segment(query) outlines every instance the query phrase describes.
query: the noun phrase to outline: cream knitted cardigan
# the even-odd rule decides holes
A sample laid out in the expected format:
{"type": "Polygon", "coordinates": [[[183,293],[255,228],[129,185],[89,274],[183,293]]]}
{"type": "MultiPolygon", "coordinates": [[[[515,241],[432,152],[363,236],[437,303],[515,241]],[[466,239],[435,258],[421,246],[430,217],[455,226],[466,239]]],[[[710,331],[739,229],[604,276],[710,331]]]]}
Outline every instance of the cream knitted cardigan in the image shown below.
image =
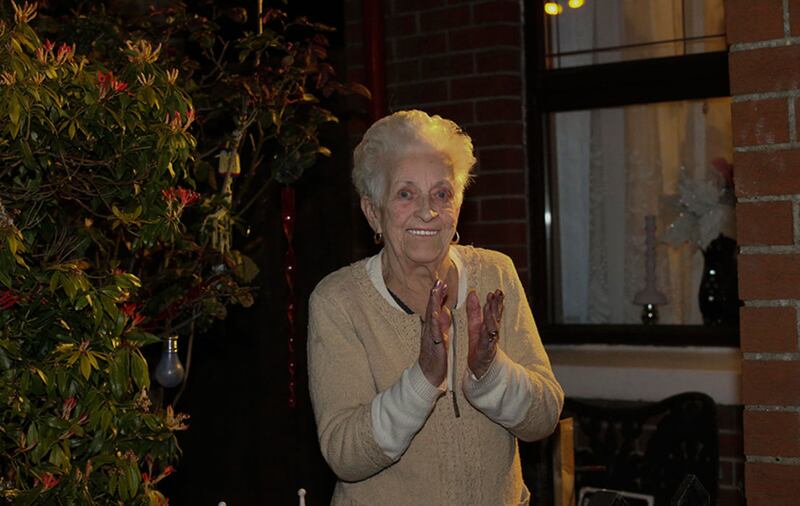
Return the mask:
{"type": "MultiPolygon", "coordinates": [[[[419,359],[420,317],[397,310],[377,292],[367,273],[365,259],[328,275],[316,288],[310,299],[309,344],[309,382],[322,453],[339,478],[332,505],[518,505],[527,494],[522,479],[516,437],[529,441],[543,438],[553,431],[563,403],[563,393],[553,375],[515,269],[509,258],[500,253],[456,245],[467,272],[468,287],[482,296],[498,287],[505,293],[505,309],[500,329],[500,354],[523,367],[534,385],[527,412],[520,423],[507,429],[471,405],[460,385],[455,385],[461,417],[456,417],[450,397],[439,397],[429,417],[398,461],[388,457],[377,443],[372,430],[371,403],[379,393],[391,387],[419,359]]],[[[454,325],[459,331],[456,364],[457,371],[467,371],[466,311],[463,305],[454,312],[454,325]]],[[[494,366],[477,383],[492,382],[494,366]]],[[[429,390],[431,385],[419,385],[419,391],[429,390]]]]}

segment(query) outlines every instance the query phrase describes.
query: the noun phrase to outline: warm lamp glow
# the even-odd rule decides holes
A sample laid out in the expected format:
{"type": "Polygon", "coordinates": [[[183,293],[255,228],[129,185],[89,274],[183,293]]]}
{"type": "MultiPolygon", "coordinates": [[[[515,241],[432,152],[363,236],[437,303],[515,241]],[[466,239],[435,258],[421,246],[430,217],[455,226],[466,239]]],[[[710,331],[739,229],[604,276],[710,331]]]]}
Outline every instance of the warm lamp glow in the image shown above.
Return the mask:
{"type": "Polygon", "coordinates": [[[569,7],[575,9],[582,7],[584,4],[584,0],[569,0],[568,3],[569,7]]]}
{"type": "Polygon", "coordinates": [[[544,5],[545,12],[550,15],[556,15],[560,14],[563,10],[562,6],[555,2],[546,2],[544,5]]]}

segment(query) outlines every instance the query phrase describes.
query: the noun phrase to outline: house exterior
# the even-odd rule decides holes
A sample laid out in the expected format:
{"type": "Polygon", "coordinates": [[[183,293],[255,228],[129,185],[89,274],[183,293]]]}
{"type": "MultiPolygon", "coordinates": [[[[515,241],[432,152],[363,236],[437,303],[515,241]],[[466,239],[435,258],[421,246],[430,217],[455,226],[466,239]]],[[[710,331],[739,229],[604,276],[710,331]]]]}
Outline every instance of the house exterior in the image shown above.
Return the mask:
{"type": "MultiPolygon", "coordinates": [[[[739,296],[742,301],[739,348],[732,350],[741,364],[732,373],[741,386],[734,400],[721,401],[717,415],[720,431],[720,504],[779,505],[796,504],[800,469],[800,265],[800,142],[798,138],[798,98],[800,94],[800,0],[724,0],[725,9],[737,214],[739,296]]],[[[540,2],[513,0],[344,0],[347,79],[368,83],[375,64],[368,61],[376,39],[382,43],[386,108],[390,111],[415,107],[453,119],[473,137],[479,161],[478,183],[470,190],[463,207],[459,226],[462,241],[497,249],[510,254],[526,284],[539,274],[531,223],[539,207],[530,185],[536,155],[527,140],[534,121],[529,117],[530,89],[529,51],[538,47],[529,40],[532,28],[525,27],[526,9],[540,8],[540,2]],[[363,23],[365,14],[382,18],[386,30],[376,33],[363,23]]],[[[348,123],[353,139],[362,133],[369,121],[366,109],[361,120],[355,118],[348,123]]]]}

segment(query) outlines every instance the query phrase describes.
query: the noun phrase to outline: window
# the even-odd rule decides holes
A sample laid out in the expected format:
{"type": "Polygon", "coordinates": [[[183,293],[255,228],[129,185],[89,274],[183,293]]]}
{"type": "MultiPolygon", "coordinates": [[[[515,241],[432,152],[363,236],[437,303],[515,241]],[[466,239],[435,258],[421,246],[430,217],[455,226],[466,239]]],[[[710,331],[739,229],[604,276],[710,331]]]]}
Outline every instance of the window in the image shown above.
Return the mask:
{"type": "Polygon", "coordinates": [[[545,2],[551,4],[569,3],[575,7],[556,9],[554,14],[545,17],[546,66],[551,69],[703,53],[726,50],[723,0],[592,0],[580,2],[580,7],[574,2],[545,2]]]}
{"type": "Polygon", "coordinates": [[[611,343],[737,345],[738,331],[734,323],[712,326],[704,325],[698,302],[698,288],[703,270],[703,251],[682,239],[698,239],[688,233],[674,234],[679,218],[681,190],[699,188],[720,193],[714,221],[703,217],[703,239],[720,232],[731,236],[732,196],[724,178],[732,160],[727,59],[722,0],[567,0],[535,3],[526,13],[529,113],[528,118],[531,179],[533,307],[545,342],[607,342],[611,343]],[[655,219],[655,285],[669,302],[658,306],[659,325],[642,325],[640,300],[635,295],[645,287],[646,249],[645,217],[655,219]]]}

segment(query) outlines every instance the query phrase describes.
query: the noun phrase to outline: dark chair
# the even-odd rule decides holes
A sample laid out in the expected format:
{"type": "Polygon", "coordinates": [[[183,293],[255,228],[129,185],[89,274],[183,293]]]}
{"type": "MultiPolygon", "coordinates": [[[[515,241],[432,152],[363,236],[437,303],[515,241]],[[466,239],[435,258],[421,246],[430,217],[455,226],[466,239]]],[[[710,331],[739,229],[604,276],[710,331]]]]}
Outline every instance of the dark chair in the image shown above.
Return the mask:
{"type": "Polygon", "coordinates": [[[719,446],[714,400],[702,393],[685,393],[676,395],[659,402],[639,405],[613,405],[566,399],[563,416],[575,418],[575,434],[582,433],[584,438],[577,437],[575,456],[576,494],[584,487],[592,487],[652,495],[655,499],[655,506],[668,506],[688,475],[694,475],[708,494],[711,504],[717,504],[719,446]]]}

